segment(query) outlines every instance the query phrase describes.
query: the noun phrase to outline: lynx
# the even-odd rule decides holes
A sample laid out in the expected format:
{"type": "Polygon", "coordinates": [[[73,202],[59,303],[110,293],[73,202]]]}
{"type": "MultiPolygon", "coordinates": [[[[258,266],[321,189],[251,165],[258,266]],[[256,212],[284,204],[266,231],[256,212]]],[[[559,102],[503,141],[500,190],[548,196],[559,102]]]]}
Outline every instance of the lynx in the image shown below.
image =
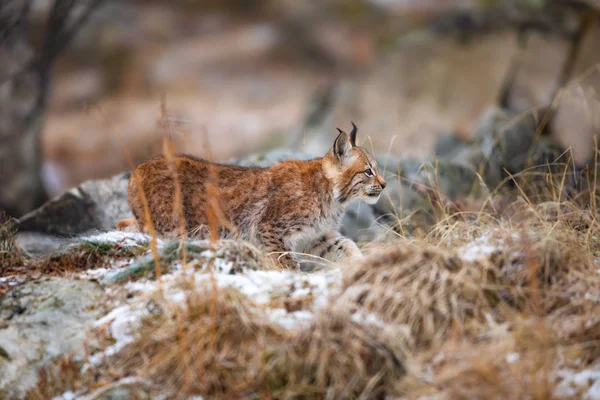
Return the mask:
{"type": "MultiPolygon", "coordinates": [[[[213,163],[187,155],[175,155],[176,174],[181,190],[185,226],[189,235],[207,230],[210,201],[207,189],[212,180],[217,188],[220,207],[230,226],[224,234],[236,230],[240,237],[260,245],[285,267],[299,268],[299,261],[292,253],[307,253],[333,261],[346,257],[359,257],[362,253],[355,243],[339,233],[340,223],[346,206],[353,200],[363,200],[370,204],[376,203],[387,183],[379,173],[376,159],[363,148],[356,145],[357,126],[353,123],[350,135],[338,128],[339,134],[325,156],[307,161],[287,160],[268,168],[235,166],[213,163]]],[[[180,230],[179,213],[174,206],[175,184],[173,170],[164,157],[157,157],[140,165],[130,179],[128,188],[129,202],[135,218],[119,222],[119,229],[135,224],[140,231],[144,228],[144,208],[138,185],[143,188],[152,220],[158,233],[164,235],[176,235],[180,230]]]]}

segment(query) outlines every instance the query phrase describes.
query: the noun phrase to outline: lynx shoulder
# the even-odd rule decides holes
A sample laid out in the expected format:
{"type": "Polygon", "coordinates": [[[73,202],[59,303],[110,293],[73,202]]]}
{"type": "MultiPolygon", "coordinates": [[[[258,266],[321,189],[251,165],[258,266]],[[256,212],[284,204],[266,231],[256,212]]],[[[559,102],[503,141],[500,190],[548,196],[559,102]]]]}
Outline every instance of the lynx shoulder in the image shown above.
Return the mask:
{"type": "Polygon", "coordinates": [[[308,253],[331,260],[361,255],[360,251],[354,242],[338,233],[346,205],[357,198],[371,204],[378,200],[386,184],[379,172],[375,158],[356,143],[357,128],[354,124],[350,135],[341,130],[327,154],[320,158],[306,161],[288,160],[267,168],[243,167],[213,163],[187,155],[176,155],[175,168],[171,168],[164,156],[156,158],[139,165],[130,179],[128,190],[129,203],[136,220],[124,220],[119,223],[119,229],[127,229],[128,225],[135,224],[139,230],[145,230],[145,215],[149,214],[157,232],[162,235],[177,235],[183,223],[189,235],[200,236],[208,230],[211,208],[214,214],[215,201],[227,223],[224,235],[234,231],[243,238],[261,246],[285,266],[298,267],[294,253],[308,253]],[[181,213],[173,203],[176,196],[176,180],[180,188],[185,221],[180,221],[181,213]]]}

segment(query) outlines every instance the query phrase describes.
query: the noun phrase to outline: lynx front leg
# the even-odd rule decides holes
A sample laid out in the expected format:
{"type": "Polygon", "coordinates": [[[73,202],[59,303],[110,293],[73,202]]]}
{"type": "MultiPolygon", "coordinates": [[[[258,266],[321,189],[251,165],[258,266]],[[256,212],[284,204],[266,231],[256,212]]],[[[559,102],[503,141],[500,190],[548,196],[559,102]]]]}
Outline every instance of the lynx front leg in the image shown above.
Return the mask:
{"type": "Polygon", "coordinates": [[[120,231],[135,232],[137,231],[137,222],[135,218],[133,217],[134,218],[123,219],[119,221],[116,227],[116,229],[120,231]]]}
{"type": "Polygon", "coordinates": [[[354,241],[341,235],[339,232],[332,232],[324,235],[316,241],[311,249],[310,253],[334,262],[346,258],[357,258],[362,257],[362,253],[354,241]]]}
{"type": "Polygon", "coordinates": [[[270,229],[265,229],[258,234],[262,243],[266,250],[275,262],[285,268],[299,269],[300,267],[299,263],[289,252],[291,251],[285,245],[282,237],[272,230],[270,229]]]}

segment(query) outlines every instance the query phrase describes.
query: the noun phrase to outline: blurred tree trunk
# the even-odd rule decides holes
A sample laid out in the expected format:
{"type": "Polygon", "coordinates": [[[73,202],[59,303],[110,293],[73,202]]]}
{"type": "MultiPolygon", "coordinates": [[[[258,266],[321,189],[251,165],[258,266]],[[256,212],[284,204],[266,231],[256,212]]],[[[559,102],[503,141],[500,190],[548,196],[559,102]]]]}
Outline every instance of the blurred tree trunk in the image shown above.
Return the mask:
{"type": "Polygon", "coordinates": [[[28,18],[33,0],[0,0],[0,212],[4,211],[13,217],[18,217],[40,205],[48,198],[41,177],[42,153],[40,135],[52,66],[56,57],[67,45],[92,12],[103,0],[78,1],[74,0],[55,0],[50,8],[41,48],[36,51],[29,41],[28,18]]]}
{"type": "Polygon", "coordinates": [[[0,66],[0,209],[13,216],[18,216],[40,204],[47,198],[40,178],[40,147],[39,132],[40,126],[39,115],[31,115],[41,88],[33,70],[25,67],[33,59],[33,50],[26,39],[26,18],[31,3],[9,0],[0,6],[0,57],[1,61],[0,66]]]}

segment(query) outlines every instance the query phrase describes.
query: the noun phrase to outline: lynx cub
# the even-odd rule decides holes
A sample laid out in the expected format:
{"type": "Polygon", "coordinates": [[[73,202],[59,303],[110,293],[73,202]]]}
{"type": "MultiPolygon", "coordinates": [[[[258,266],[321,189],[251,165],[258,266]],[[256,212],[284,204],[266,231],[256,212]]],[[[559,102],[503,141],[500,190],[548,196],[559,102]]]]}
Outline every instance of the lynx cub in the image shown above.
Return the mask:
{"type": "MultiPolygon", "coordinates": [[[[310,253],[333,261],[345,256],[359,256],[361,252],[355,243],[338,233],[345,206],[353,199],[361,199],[372,205],[377,201],[386,185],[385,181],[379,173],[376,161],[365,149],[355,144],[357,129],[353,122],[353,129],[349,135],[338,128],[339,133],[331,149],[324,157],[306,161],[288,160],[267,168],[233,166],[213,163],[185,155],[176,155],[177,174],[181,189],[187,230],[191,232],[198,232],[200,227],[207,225],[207,212],[208,202],[206,184],[209,179],[209,166],[213,166],[214,184],[219,188],[219,201],[224,214],[229,221],[239,232],[242,238],[261,245],[283,265],[296,268],[300,265],[290,252],[310,253]]],[[[164,235],[176,235],[180,228],[179,219],[173,203],[175,188],[173,175],[165,159],[159,156],[138,166],[136,172],[147,199],[151,216],[157,231],[164,235]]],[[[142,230],[144,213],[136,181],[132,176],[128,187],[129,201],[135,219],[120,221],[119,229],[137,222],[138,229],[142,230]]]]}

